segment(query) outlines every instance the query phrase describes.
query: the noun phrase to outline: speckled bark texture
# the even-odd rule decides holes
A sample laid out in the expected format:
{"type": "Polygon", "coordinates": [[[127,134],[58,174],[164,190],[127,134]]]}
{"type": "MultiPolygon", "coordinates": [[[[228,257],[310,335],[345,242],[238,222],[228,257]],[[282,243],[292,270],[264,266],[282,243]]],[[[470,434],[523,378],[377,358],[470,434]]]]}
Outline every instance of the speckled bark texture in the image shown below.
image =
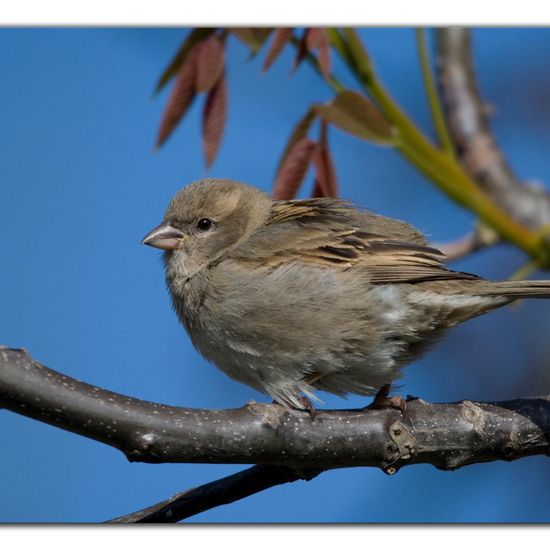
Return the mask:
{"type": "Polygon", "coordinates": [[[239,409],[225,410],[205,410],[173,407],[139,400],[95,387],[68,377],[44,367],[23,350],[0,348],[0,405],[10,410],[105,443],[122,451],[130,461],[182,463],[186,462],[259,464],[285,466],[300,470],[363,466],[379,467],[391,475],[407,464],[428,463],[442,469],[454,469],[468,464],[501,459],[512,460],[531,455],[549,453],[548,436],[550,432],[550,396],[518,399],[499,403],[476,403],[468,401],[448,404],[431,404],[418,399],[409,400],[404,416],[399,410],[320,410],[314,419],[306,412],[287,409],[278,405],[250,403],[239,409]]]}

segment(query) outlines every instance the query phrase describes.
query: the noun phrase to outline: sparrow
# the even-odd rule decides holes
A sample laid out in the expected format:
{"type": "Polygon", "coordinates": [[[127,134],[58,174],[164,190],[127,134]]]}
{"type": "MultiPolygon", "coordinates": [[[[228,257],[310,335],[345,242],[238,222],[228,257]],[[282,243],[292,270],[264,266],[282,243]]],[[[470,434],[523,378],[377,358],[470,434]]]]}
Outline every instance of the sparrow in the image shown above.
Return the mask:
{"type": "Polygon", "coordinates": [[[550,281],[489,281],[469,273],[452,270],[444,264],[444,254],[429,245],[424,235],[407,223],[354,207],[351,203],[338,199],[274,200],[254,186],[223,179],[204,179],[184,187],[171,199],[161,224],[147,234],[142,243],[163,250],[166,282],[177,315],[198,352],[232,378],[270,396],[277,403],[296,409],[312,409],[311,400],[317,400],[316,389],[343,396],[349,393],[386,398],[391,384],[402,375],[402,368],[425,352],[446,330],[460,323],[521,298],[550,298],[550,281]]]}

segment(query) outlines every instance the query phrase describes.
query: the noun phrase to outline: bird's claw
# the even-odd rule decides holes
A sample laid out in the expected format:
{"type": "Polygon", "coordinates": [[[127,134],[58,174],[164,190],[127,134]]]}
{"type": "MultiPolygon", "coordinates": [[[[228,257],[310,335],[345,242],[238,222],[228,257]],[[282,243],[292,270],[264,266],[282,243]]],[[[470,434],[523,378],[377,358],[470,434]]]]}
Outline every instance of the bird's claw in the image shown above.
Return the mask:
{"type": "Polygon", "coordinates": [[[407,407],[406,400],[400,396],[389,397],[390,386],[389,384],[382,387],[375,396],[371,404],[364,408],[363,410],[377,410],[390,408],[399,410],[404,415],[407,407]]]}
{"type": "Polygon", "coordinates": [[[299,401],[303,404],[304,408],[304,409],[308,411],[312,420],[313,421],[314,421],[317,414],[316,408],[314,406],[310,399],[304,396],[300,396],[299,401]]]}

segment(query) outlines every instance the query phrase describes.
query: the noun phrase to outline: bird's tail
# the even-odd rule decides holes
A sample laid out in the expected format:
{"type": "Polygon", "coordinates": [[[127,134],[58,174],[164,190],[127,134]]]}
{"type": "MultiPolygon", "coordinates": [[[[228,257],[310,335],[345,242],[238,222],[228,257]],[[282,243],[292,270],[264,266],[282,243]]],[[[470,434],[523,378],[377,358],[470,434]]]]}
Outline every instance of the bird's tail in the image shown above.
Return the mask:
{"type": "Polygon", "coordinates": [[[476,285],[476,294],[483,296],[501,296],[511,300],[527,298],[550,298],[550,280],[539,280],[535,281],[525,280],[523,281],[503,281],[497,282],[485,281],[481,284],[476,285]]]}

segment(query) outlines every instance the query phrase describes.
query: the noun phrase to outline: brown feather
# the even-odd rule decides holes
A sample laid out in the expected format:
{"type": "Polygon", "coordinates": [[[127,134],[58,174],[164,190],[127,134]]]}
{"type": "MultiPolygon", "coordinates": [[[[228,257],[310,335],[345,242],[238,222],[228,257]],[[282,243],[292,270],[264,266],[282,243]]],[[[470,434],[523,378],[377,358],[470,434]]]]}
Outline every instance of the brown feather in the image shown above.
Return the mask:
{"type": "Polygon", "coordinates": [[[410,226],[399,221],[373,215],[355,210],[345,201],[333,199],[307,199],[292,201],[275,201],[266,227],[260,231],[243,246],[234,257],[252,262],[257,261],[263,265],[268,264],[273,267],[292,262],[333,267],[338,264],[344,268],[364,270],[372,284],[403,283],[413,283],[427,281],[467,279],[479,279],[474,275],[450,270],[443,264],[444,255],[439,251],[424,244],[403,240],[394,237],[396,227],[398,235],[403,233],[403,224],[409,230],[410,226]]]}

